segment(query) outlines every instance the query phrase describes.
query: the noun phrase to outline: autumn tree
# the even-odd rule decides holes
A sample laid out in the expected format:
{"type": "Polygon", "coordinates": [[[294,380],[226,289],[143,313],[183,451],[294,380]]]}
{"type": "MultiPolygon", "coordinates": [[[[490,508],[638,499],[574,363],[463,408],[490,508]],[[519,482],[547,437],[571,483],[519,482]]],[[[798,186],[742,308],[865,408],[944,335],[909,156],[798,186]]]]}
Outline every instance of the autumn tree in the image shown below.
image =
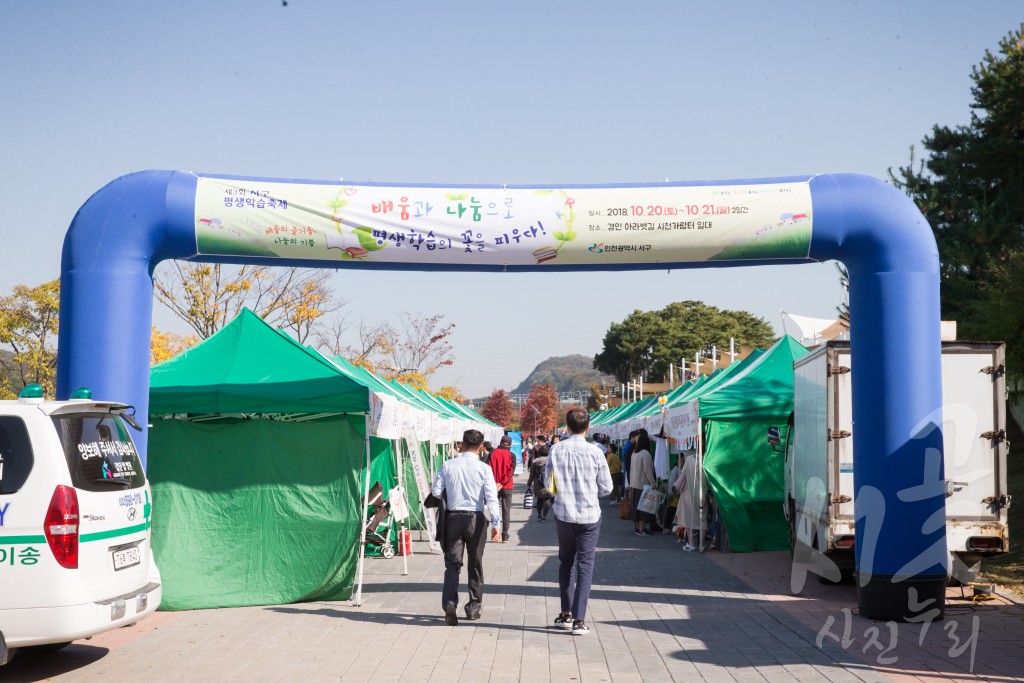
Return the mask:
{"type": "Polygon", "coordinates": [[[156,299],[192,328],[201,339],[210,337],[238,315],[243,308],[248,308],[272,326],[291,332],[300,343],[305,343],[326,321],[326,316],[342,308],[347,302],[335,297],[328,284],[333,271],[322,269],[280,268],[258,265],[231,267],[222,265],[171,261],[168,266],[160,265],[154,277],[154,292],[156,299]]]}
{"type": "Polygon", "coordinates": [[[387,356],[391,362],[391,367],[397,371],[407,368],[414,368],[428,377],[437,372],[440,368],[452,365],[454,361],[454,352],[450,341],[455,325],[454,323],[445,324],[444,316],[440,314],[425,316],[403,312],[399,329],[391,328],[389,331],[391,335],[387,356]]]}
{"type": "Polygon", "coordinates": [[[320,348],[325,349],[331,354],[340,355],[356,365],[375,372],[378,364],[382,364],[382,359],[390,353],[390,346],[396,334],[388,323],[381,322],[371,324],[363,317],[355,330],[356,337],[354,345],[346,343],[346,338],[351,337],[352,330],[345,319],[336,319],[319,331],[317,340],[320,348]]]}
{"type": "Polygon", "coordinates": [[[522,424],[525,428],[533,433],[548,433],[554,430],[558,424],[559,400],[556,388],[550,384],[531,385],[527,400],[522,409],[522,424]]]}
{"type": "Polygon", "coordinates": [[[515,417],[515,407],[511,398],[507,392],[503,389],[494,389],[484,404],[480,411],[483,416],[492,422],[507,429],[511,424],[515,417]]]}
{"type": "Polygon", "coordinates": [[[466,403],[466,399],[456,387],[447,385],[440,388],[436,393],[436,395],[450,402],[463,405],[466,403]]]}
{"type": "Polygon", "coordinates": [[[163,332],[153,326],[151,334],[151,365],[155,365],[165,361],[193,347],[199,342],[199,338],[194,335],[183,336],[170,332],[163,332]]]}
{"type": "Polygon", "coordinates": [[[53,397],[55,393],[56,344],[59,318],[59,280],[55,279],[37,286],[15,285],[12,295],[0,297],[0,345],[7,353],[0,351],[0,367],[3,371],[3,376],[0,380],[0,398],[14,398],[25,385],[35,383],[43,387],[45,395],[53,397]]]}
{"type": "Polygon", "coordinates": [[[404,312],[398,325],[387,322],[369,323],[364,317],[355,330],[348,329],[342,324],[331,324],[317,334],[320,345],[332,354],[341,355],[354,364],[372,371],[382,376],[409,384],[416,383],[421,378],[424,389],[428,379],[440,369],[453,364],[454,351],[450,341],[455,325],[445,323],[443,314],[425,316],[404,312]],[[346,337],[350,337],[355,333],[354,343],[345,343],[346,337]]]}

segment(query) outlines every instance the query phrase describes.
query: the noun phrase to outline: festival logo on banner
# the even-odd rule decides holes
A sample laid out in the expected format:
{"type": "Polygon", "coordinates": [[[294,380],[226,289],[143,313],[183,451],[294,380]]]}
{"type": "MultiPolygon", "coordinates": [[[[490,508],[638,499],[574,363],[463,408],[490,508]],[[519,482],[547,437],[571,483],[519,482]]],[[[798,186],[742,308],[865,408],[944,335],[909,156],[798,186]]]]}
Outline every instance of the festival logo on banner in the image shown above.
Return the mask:
{"type": "Polygon", "coordinates": [[[678,185],[615,187],[578,187],[569,189],[473,188],[265,182],[199,177],[195,209],[197,247],[200,254],[312,260],[360,261],[394,263],[523,266],[693,262],[723,260],[806,258],[811,236],[811,201],[808,181],[727,186],[678,185]]]}

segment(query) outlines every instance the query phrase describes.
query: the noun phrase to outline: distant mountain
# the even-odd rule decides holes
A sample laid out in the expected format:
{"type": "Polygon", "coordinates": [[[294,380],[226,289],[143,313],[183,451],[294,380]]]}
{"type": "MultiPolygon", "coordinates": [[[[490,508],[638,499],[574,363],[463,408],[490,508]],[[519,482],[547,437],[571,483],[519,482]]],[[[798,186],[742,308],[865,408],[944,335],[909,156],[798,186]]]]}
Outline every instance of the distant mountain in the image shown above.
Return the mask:
{"type": "Polygon", "coordinates": [[[552,357],[540,363],[520,385],[512,390],[512,394],[524,394],[528,393],[532,385],[549,383],[554,385],[558,392],[588,391],[591,384],[616,384],[616,380],[612,377],[604,374],[593,368],[593,358],[579,354],[566,356],[552,357]]]}

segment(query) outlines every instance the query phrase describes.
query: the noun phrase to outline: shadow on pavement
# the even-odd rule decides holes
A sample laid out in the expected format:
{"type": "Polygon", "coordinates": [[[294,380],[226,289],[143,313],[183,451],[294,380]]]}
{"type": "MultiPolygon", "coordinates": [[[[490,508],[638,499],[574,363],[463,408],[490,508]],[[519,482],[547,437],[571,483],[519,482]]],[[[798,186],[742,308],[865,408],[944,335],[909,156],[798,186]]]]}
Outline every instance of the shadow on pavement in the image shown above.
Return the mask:
{"type": "Polygon", "coordinates": [[[25,683],[39,681],[71,672],[97,662],[109,654],[109,649],[81,643],[74,643],[69,646],[56,652],[41,654],[18,652],[12,661],[0,669],[0,680],[16,683],[25,683]]]}

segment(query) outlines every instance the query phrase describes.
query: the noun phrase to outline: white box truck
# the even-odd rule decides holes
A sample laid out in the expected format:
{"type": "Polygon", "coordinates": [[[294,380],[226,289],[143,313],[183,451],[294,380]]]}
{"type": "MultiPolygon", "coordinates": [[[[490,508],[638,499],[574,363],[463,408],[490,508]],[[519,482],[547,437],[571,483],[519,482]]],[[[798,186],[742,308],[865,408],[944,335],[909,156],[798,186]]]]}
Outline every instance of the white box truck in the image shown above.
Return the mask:
{"type": "MultiPolygon", "coordinates": [[[[853,444],[858,430],[852,419],[851,384],[852,368],[849,341],[830,341],[794,363],[794,412],[790,419],[785,450],[785,515],[789,523],[791,547],[810,546],[819,577],[824,582],[852,579],[854,568],[854,517],[853,444]]],[[[1005,347],[1002,343],[957,341],[942,343],[944,463],[947,545],[950,555],[950,579],[962,582],[973,581],[982,559],[1008,551],[1006,456],[1008,449],[1005,427],[1006,423],[1005,347]]]]}

